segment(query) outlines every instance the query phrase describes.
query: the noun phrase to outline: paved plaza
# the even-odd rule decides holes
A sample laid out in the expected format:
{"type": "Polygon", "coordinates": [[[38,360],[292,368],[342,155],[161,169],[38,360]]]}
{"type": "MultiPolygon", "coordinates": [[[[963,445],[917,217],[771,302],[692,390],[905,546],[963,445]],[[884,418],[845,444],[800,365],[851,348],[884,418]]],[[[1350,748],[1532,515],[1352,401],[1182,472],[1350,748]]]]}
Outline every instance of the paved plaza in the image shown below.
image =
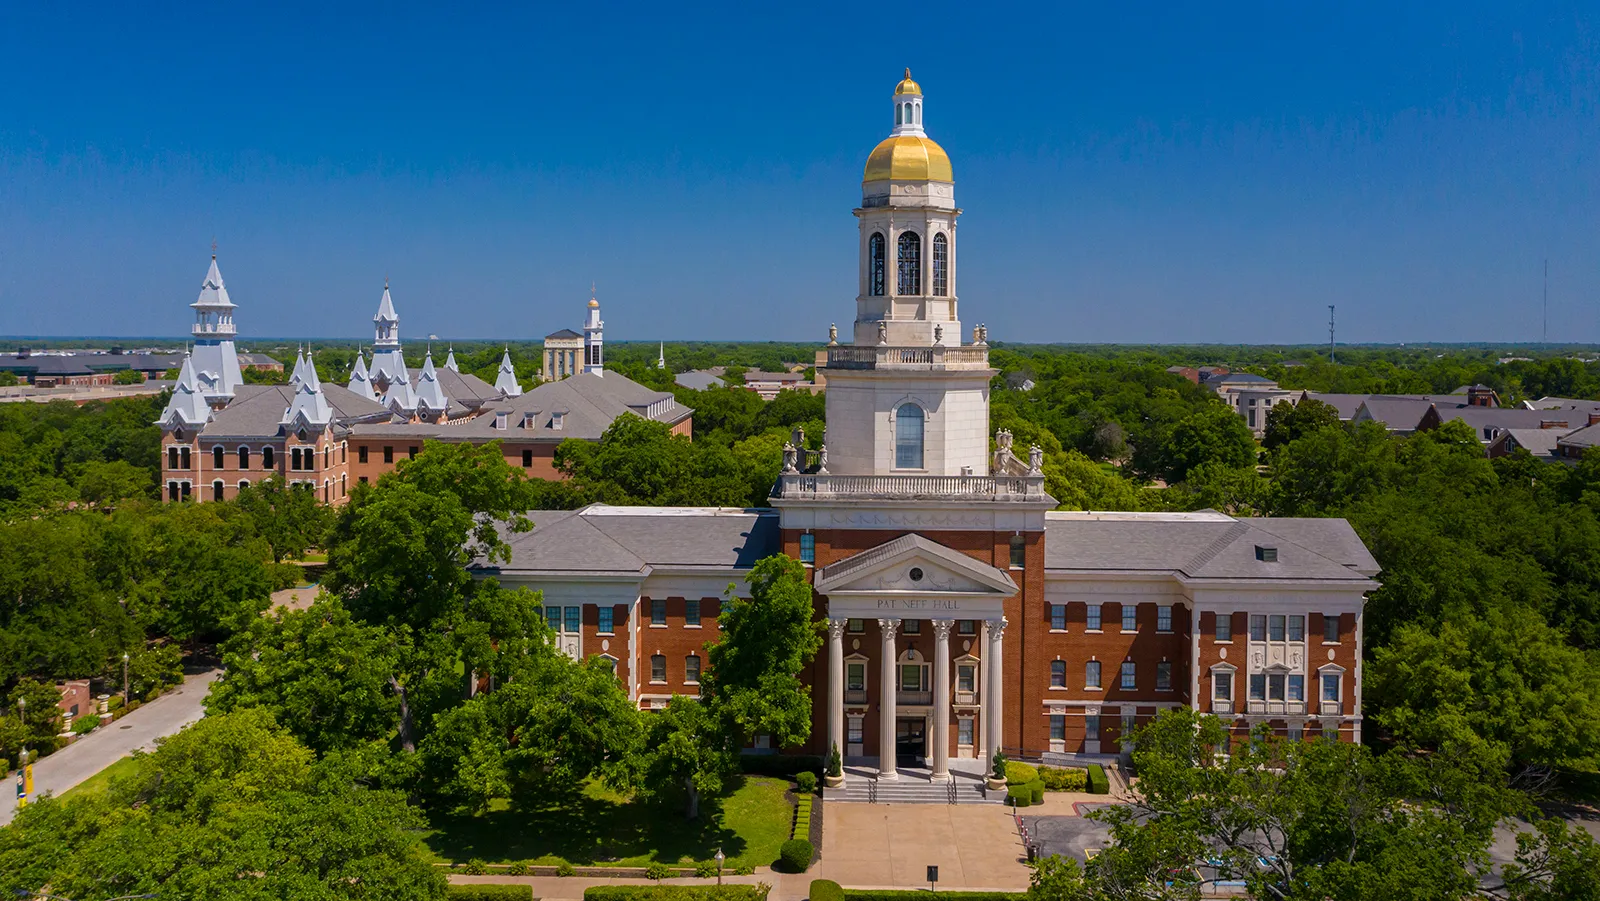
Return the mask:
{"type": "Polygon", "coordinates": [[[939,865],[940,889],[1026,889],[1030,872],[1024,862],[1025,852],[1009,810],[999,805],[873,804],[825,802],[823,853],[815,875],[853,887],[926,887],[926,867],[939,865]]]}

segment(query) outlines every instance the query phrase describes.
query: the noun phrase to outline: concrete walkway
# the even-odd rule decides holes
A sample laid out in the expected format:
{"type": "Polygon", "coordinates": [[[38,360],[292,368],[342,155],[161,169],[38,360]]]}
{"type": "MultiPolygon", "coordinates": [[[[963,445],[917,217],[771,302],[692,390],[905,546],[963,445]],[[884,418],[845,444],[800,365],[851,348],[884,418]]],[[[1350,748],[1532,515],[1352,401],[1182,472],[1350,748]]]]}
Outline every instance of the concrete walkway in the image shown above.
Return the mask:
{"type": "MultiPolygon", "coordinates": [[[[44,793],[60,794],[81,783],[135,750],[152,750],[156,739],[175,733],[204,716],[202,702],[210,687],[221,671],[216,669],[186,676],[182,685],[162,696],[35,764],[34,797],[44,793]]],[[[0,825],[10,824],[15,814],[15,776],[0,792],[0,825]]]]}
{"type": "MultiPolygon", "coordinates": [[[[545,901],[581,901],[585,889],[589,887],[619,885],[716,885],[717,879],[676,878],[660,882],[639,878],[619,878],[615,879],[583,877],[525,876],[488,875],[478,876],[452,874],[448,877],[451,884],[510,884],[532,886],[532,897],[545,901]]],[[[828,878],[819,875],[815,867],[811,872],[800,874],[779,873],[763,867],[753,876],[724,875],[724,884],[755,884],[764,882],[771,886],[769,901],[801,901],[808,898],[810,883],[814,878],[828,878]]]]}
{"type": "Polygon", "coordinates": [[[1027,889],[1030,871],[1024,862],[1025,852],[1009,808],[1000,805],[876,804],[825,802],[822,858],[812,875],[856,888],[926,888],[926,866],[937,865],[940,869],[939,889],[989,889],[1015,891],[1027,889]]]}

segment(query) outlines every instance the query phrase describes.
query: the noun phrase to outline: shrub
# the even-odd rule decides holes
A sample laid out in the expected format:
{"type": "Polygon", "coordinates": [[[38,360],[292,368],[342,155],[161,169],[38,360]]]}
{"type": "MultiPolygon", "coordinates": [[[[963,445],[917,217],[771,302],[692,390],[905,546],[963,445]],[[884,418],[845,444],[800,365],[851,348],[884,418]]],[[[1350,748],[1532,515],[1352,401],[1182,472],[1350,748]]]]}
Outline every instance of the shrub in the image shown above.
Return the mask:
{"type": "Polygon", "coordinates": [[[487,866],[485,862],[479,859],[471,859],[464,867],[464,872],[470,875],[484,875],[487,871],[487,866]]]}
{"type": "Polygon", "coordinates": [[[71,730],[76,735],[84,735],[94,730],[99,724],[98,717],[91,715],[82,715],[74,719],[71,730]]]}
{"type": "Polygon", "coordinates": [[[664,863],[658,862],[652,862],[646,868],[646,878],[658,881],[671,878],[677,875],[674,868],[664,863]]]}
{"type": "Polygon", "coordinates": [[[1087,774],[1083,769],[1075,768],[1063,768],[1039,767],[1039,774],[1046,791],[1085,791],[1087,784],[1087,774]]]}
{"type": "Polygon", "coordinates": [[[1096,794],[1109,794],[1109,780],[1100,764],[1091,764],[1087,770],[1086,781],[1088,792],[1096,794]]]}
{"type": "Polygon", "coordinates": [[[10,762],[8,758],[4,757],[0,757],[0,774],[7,773],[10,771],[10,762]]]}
{"type": "MultiPolygon", "coordinates": [[[[735,875],[748,876],[754,874],[754,866],[749,864],[742,864],[734,868],[735,875]]],[[[764,899],[766,895],[763,891],[759,896],[764,899]]]]}
{"type": "Polygon", "coordinates": [[[844,891],[838,883],[831,880],[819,879],[811,881],[808,895],[809,901],[844,901],[844,891]]]}
{"type": "Polygon", "coordinates": [[[107,701],[107,706],[108,712],[113,712],[118,710],[124,705],[125,701],[121,695],[112,695],[107,701]]]}
{"type": "Polygon", "coordinates": [[[837,777],[842,775],[842,760],[837,743],[834,743],[827,761],[827,775],[837,777]]]}
{"type": "Polygon", "coordinates": [[[299,582],[302,575],[302,568],[295,564],[287,563],[268,565],[269,575],[272,581],[272,587],[275,592],[295,587],[299,582]]]}
{"type": "Polygon", "coordinates": [[[609,885],[589,887],[584,893],[584,901],[765,901],[769,886],[739,884],[719,886],[713,885],[609,885]]]}
{"type": "Polygon", "coordinates": [[[715,861],[702,861],[695,864],[694,873],[696,877],[703,878],[715,878],[718,874],[718,867],[715,861]]]}
{"type": "Polygon", "coordinates": [[[808,869],[811,863],[814,851],[812,844],[808,839],[795,838],[783,843],[780,849],[780,861],[786,871],[794,873],[801,873],[808,869]]]}
{"type": "Polygon", "coordinates": [[[1032,805],[1038,805],[1043,803],[1045,790],[1043,782],[1039,779],[1035,779],[1026,786],[1030,792],[1030,801],[1032,805]]]}
{"type": "Polygon", "coordinates": [[[528,875],[529,867],[525,862],[517,862],[508,866],[506,869],[507,874],[513,876],[523,876],[528,875]]]}
{"type": "Polygon", "coordinates": [[[1010,785],[1024,785],[1034,781],[1040,776],[1036,767],[1019,761],[1013,761],[1007,760],[1004,765],[1006,782],[1010,785]]]}
{"type": "Polygon", "coordinates": [[[447,885],[446,897],[449,901],[532,901],[533,897],[531,886],[496,884],[472,884],[468,885],[447,885]]]}
{"type": "Polygon", "coordinates": [[[571,863],[563,861],[558,864],[555,874],[559,877],[570,877],[575,875],[575,869],[571,863]]]}
{"type": "Polygon", "coordinates": [[[797,790],[804,794],[813,794],[816,790],[818,779],[814,772],[808,770],[800,772],[796,775],[797,790]]]}
{"type": "Polygon", "coordinates": [[[1032,794],[1029,786],[1021,785],[1016,785],[1007,787],[1007,798],[1009,803],[1015,807],[1028,807],[1031,803],[1032,794]]]}
{"type": "Polygon", "coordinates": [[[746,754],[740,756],[739,763],[741,772],[751,775],[755,775],[791,778],[803,771],[819,772],[822,767],[822,759],[816,755],[787,755],[775,754],[762,755],[746,754]]]}
{"type": "Polygon", "coordinates": [[[991,773],[994,778],[999,779],[1004,779],[1006,775],[1006,767],[1007,759],[1003,751],[997,749],[994,754],[991,761],[991,773]]]}

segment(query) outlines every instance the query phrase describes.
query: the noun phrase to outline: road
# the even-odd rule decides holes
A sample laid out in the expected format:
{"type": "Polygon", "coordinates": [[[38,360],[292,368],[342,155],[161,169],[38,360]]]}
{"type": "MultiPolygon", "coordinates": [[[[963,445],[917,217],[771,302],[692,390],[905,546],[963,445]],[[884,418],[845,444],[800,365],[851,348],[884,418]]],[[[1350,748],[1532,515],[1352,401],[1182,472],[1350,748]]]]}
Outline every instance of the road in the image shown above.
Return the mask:
{"type": "MultiPolygon", "coordinates": [[[[221,670],[214,669],[186,676],[181,686],[37,763],[34,768],[34,796],[48,792],[58,795],[84,781],[133,751],[153,749],[156,739],[175,733],[204,716],[202,701],[221,670]]],[[[15,777],[0,792],[0,825],[9,824],[15,814],[15,777]]]]}

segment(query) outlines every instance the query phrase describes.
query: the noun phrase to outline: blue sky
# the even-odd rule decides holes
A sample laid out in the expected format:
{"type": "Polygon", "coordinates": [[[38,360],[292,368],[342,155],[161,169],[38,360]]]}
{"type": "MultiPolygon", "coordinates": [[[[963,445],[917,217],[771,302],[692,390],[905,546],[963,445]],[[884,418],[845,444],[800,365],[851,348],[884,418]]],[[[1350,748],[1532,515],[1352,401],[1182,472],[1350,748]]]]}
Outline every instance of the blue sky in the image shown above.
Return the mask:
{"type": "Polygon", "coordinates": [[[962,216],[959,281],[963,315],[1003,341],[1314,342],[1325,340],[1326,304],[1338,304],[1341,341],[1538,340],[1541,261],[1550,259],[1550,338],[1600,342],[1600,9],[1591,4],[1215,4],[725,6],[637,4],[351,6],[13,4],[0,28],[0,334],[183,334],[214,237],[244,335],[363,337],[387,275],[408,336],[531,337],[579,323],[591,280],[598,283],[610,339],[825,339],[827,323],[852,317],[859,177],[866,154],[891,128],[890,91],[907,65],[927,91],[927,129],[952,155],[962,216]]]}

